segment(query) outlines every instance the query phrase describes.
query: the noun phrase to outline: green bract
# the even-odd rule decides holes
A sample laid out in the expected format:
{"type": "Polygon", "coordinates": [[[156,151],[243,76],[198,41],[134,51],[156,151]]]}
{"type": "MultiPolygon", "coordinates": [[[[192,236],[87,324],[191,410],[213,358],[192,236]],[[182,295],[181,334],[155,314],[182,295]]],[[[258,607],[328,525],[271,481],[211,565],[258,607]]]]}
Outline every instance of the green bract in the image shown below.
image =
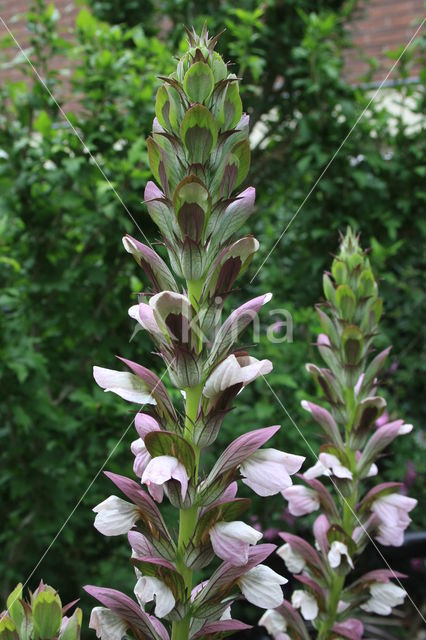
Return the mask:
{"type": "MultiPolygon", "coordinates": [[[[64,620],[62,603],[58,593],[51,587],[41,582],[36,591],[30,594],[29,601],[24,600],[22,584],[18,584],[16,588],[12,591],[7,600],[7,613],[0,618],[0,640],[79,640],[82,620],[82,611],[77,607],[72,616],[64,620]]],[[[68,605],[65,610],[69,609],[68,605]]]]}

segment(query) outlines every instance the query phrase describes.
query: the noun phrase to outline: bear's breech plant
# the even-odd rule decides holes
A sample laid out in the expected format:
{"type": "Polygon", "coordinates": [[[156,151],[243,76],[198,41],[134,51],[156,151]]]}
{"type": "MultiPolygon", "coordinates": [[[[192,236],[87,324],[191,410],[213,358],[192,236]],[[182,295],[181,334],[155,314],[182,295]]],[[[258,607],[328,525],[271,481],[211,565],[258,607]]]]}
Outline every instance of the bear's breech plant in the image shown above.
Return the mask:
{"type": "Polygon", "coordinates": [[[411,520],[408,514],[416,506],[416,500],[405,495],[399,482],[375,483],[384,449],[394,440],[411,432],[413,426],[400,419],[390,419],[386,409],[386,401],[378,392],[380,374],[391,348],[378,353],[373,349],[383,305],[368,257],[361,249],[358,238],[349,228],[329,273],[325,273],[323,283],[325,302],[317,307],[322,331],[317,340],[317,347],[325,366],[307,365],[307,370],[321,388],[325,406],[304,400],[302,405],[321,429],[324,439],[316,464],[299,476],[303,484],[296,484],[283,491],[290,513],[298,517],[322,510],[313,525],[314,546],[298,536],[287,533],[280,534],[285,543],[277,552],[301,586],[292,592],[291,602],[284,601],[279,608],[265,613],[261,621],[276,640],[308,638],[313,625],[318,640],[341,638],[360,640],[364,637],[363,619],[366,615],[388,616],[394,607],[403,603],[406,593],[400,581],[405,576],[389,568],[370,571],[354,580],[351,575],[357,561],[368,543],[376,541],[383,545],[400,546],[403,542],[404,532],[411,520]]]}
{"type": "Polygon", "coordinates": [[[282,601],[282,585],[287,581],[263,563],[276,547],[271,544],[259,544],[261,533],[240,519],[250,501],[236,497],[238,479],[262,496],[272,495],[289,487],[305,458],[262,447],[279,429],[278,425],[246,432],[226,448],[209,471],[198,472],[203,449],[213,446],[223,421],[234,400],[247,384],[272,371],[272,362],[253,357],[236,346],[240,333],[252,323],[262,306],[272,297],[263,294],[235,309],[223,323],[220,316],[237,279],[247,269],[260,243],[252,236],[238,237],[238,231],[254,212],[255,190],[251,187],[239,190],[250,169],[249,118],[243,113],[237,80],[215,49],[217,38],[209,38],[205,28],[200,36],[188,31],[188,51],[178,62],[176,71],[163,81],[157,93],[152,135],[146,140],[154,182],[148,182],[145,191],[146,210],[160,231],[164,259],[151,247],[130,236],[123,238],[124,247],[144,271],[152,290],[128,310],[131,317],[149,334],[182,401],[173,402],[162,379],[140,364],[120,357],[127,372],[94,367],[94,378],[101,387],[138,406],[134,422],[138,437],[132,444],[136,480],[106,473],[126,499],[112,495],[96,507],[95,527],[105,535],[127,534],[136,573],[135,600],[113,589],[89,586],[85,589],[103,605],[92,610],[90,625],[102,639],[121,638],[124,634],[149,640],[219,638],[249,627],[231,617],[231,605],[240,596],[262,608],[277,607],[282,601]],[[159,508],[165,497],[179,512],[179,527],[168,527],[159,508]],[[198,571],[208,572],[211,561],[217,561],[207,580],[197,583],[198,571]]]}

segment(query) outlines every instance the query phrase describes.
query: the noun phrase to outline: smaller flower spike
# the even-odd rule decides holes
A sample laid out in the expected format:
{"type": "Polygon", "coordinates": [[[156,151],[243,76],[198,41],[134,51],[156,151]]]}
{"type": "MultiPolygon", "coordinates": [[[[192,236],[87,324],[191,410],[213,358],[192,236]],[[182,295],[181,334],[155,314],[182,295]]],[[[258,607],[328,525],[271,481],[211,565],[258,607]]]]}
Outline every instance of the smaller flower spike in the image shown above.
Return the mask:
{"type": "MultiPolygon", "coordinates": [[[[304,483],[285,487],[281,493],[287,501],[289,513],[297,517],[309,514],[321,508],[323,512],[314,520],[313,529],[316,550],[304,540],[286,533],[279,534],[286,543],[276,552],[303,587],[293,591],[290,603],[285,601],[271,620],[276,626],[271,635],[277,640],[283,632],[293,640],[310,637],[302,618],[313,626],[318,640],[334,640],[338,638],[361,640],[364,632],[363,624],[357,617],[367,613],[388,616],[394,607],[402,604],[406,593],[402,587],[390,582],[390,577],[401,578],[405,576],[384,570],[373,571],[353,581],[350,574],[372,536],[382,545],[401,546],[404,540],[404,533],[411,521],[409,515],[418,501],[400,493],[401,485],[395,481],[372,485],[373,478],[381,472],[380,455],[396,437],[410,434],[413,426],[400,419],[391,419],[386,411],[386,400],[379,393],[379,376],[390,351],[390,347],[375,356],[373,345],[382,311],[382,304],[368,258],[359,245],[359,239],[349,228],[342,240],[339,254],[334,258],[330,273],[326,273],[323,280],[325,301],[317,309],[321,330],[316,345],[325,366],[307,364],[307,370],[322,390],[327,408],[304,399],[302,406],[321,429],[323,440],[315,464],[298,476],[304,483]],[[296,624],[295,609],[301,610],[301,617],[296,624]]],[[[265,455],[265,449],[253,455],[265,455]]]]}

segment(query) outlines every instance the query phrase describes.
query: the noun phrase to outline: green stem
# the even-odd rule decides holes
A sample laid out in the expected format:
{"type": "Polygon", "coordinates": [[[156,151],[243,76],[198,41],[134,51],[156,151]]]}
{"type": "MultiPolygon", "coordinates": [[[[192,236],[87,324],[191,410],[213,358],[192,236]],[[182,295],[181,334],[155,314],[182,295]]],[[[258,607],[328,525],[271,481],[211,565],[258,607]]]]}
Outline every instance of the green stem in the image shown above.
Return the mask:
{"type": "MultiPolygon", "coordinates": [[[[192,570],[185,565],[184,559],[185,547],[192,538],[197,522],[198,507],[194,506],[187,509],[181,509],[179,519],[179,529],[178,546],[176,560],[176,568],[183,577],[188,597],[191,593],[193,579],[192,570]]],[[[193,442],[193,431],[203,387],[202,383],[196,387],[186,388],[186,410],[185,431],[184,436],[187,441],[191,443],[195,453],[195,460],[194,483],[196,484],[198,480],[198,470],[200,455],[200,450],[193,442]]],[[[188,615],[180,621],[173,622],[172,629],[172,640],[188,640],[191,620],[191,616],[188,615]]],[[[203,281],[188,281],[188,296],[194,309],[198,312],[198,302],[200,298],[203,285],[203,281]]],[[[200,336],[199,341],[199,352],[201,351],[202,345],[202,340],[200,336]]]]}
{"type": "Polygon", "coordinates": [[[326,640],[329,632],[332,628],[335,622],[338,609],[338,605],[345,578],[342,576],[337,574],[333,574],[331,581],[329,595],[327,605],[327,616],[322,622],[319,629],[317,640],[326,640]]]}

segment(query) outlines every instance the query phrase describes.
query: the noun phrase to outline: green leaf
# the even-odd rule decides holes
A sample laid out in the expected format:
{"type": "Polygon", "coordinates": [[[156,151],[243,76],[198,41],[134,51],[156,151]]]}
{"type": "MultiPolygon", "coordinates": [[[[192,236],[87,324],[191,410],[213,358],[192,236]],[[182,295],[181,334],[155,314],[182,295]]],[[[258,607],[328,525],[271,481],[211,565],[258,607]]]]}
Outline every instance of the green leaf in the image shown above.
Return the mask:
{"type": "Polygon", "coordinates": [[[324,274],[323,279],[323,288],[326,299],[329,301],[334,305],[336,304],[336,300],[335,291],[333,284],[330,277],[326,274],[324,274]]]}
{"type": "Polygon", "coordinates": [[[227,66],[220,54],[214,50],[212,57],[212,68],[214,79],[216,83],[223,80],[227,77],[227,66]]]}
{"type": "Polygon", "coordinates": [[[39,593],[36,598],[33,605],[33,611],[34,629],[36,637],[42,640],[50,640],[58,635],[62,620],[62,606],[61,601],[58,595],[54,590],[49,588],[39,593]]]}
{"type": "Polygon", "coordinates": [[[157,96],[155,100],[155,114],[157,117],[158,121],[164,129],[169,130],[171,129],[169,117],[170,108],[170,104],[169,95],[166,88],[164,84],[159,87],[157,92],[157,96]]]}
{"type": "Polygon", "coordinates": [[[356,299],[355,295],[350,287],[345,284],[341,284],[343,285],[339,285],[336,291],[336,303],[342,315],[343,319],[350,321],[354,314],[356,306],[356,299]]]}
{"type": "Polygon", "coordinates": [[[18,640],[19,638],[16,628],[12,620],[7,616],[5,616],[0,619],[0,640],[18,640]]]}
{"type": "Polygon", "coordinates": [[[170,131],[178,129],[179,99],[177,92],[173,87],[163,85],[158,88],[156,99],[155,114],[160,124],[166,131],[170,131]]]}
{"type": "Polygon", "coordinates": [[[357,365],[361,359],[363,347],[363,336],[359,328],[355,325],[349,325],[344,330],[341,337],[343,350],[345,358],[345,362],[349,365],[357,365]]]}
{"type": "Polygon", "coordinates": [[[160,149],[152,137],[148,137],[146,141],[148,150],[149,165],[156,181],[161,184],[160,174],[159,170],[160,164],[162,160],[160,149]]]}
{"type": "Polygon", "coordinates": [[[210,96],[213,90],[215,82],[213,74],[208,64],[204,62],[200,61],[190,66],[184,77],[183,86],[186,93],[191,102],[201,103],[206,101],[210,96]]]}
{"type": "Polygon", "coordinates": [[[190,478],[195,470],[195,454],[191,445],[182,437],[172,432],[164,431],[153,431],[146,436],[144,441],[147,449],[152,457],[165,456],[171,456],[177,458],[184,466],[190,478]]]}
{"type": "Polygon", "coordinates": [[[82,621],[82,611],[78,607],[68,621],[65,628],[61,633],[58,640],[79,640],[82,621]]]}
{"type": "Polygon", "coordinates": [[[203,231],[210,209],[210,195],[203,182],[197,176],[191,175],[183,179],[178,185],[175,191],[173,199],[174,207],[178,222],[184,236],[188,236],[197,242],[201,240],[203,231]]]}
{"type": "Polygon", "coordinates": [[[195,105],[186,112],[181,124],[180,133],[186,148],[188,150],[190,162],[204,164],[207,160],[212,150],[215,146],[217,142],[218,132],[217,124],[212,114],[205,106],[199,105],[195,105]]]}
{"type": "Polygon", "coordinates": [[[366,270],[361,273],[358,282],[358,292],[360,297],[365,297],[373,295],[376,287],[374,277],[370,270],[366,270]]]}
{"type": "Polygon", "coordinates": [[[52,121],[48,114],[44,111],[41,111],[37,118],[35,119],[34,124],[34,128],[38,131],[44,136],[49,136],[52,131],[52,121]]]}
{"type": "Polygon", "coordinates": [[[344,284],[347,280],[347,269],[345,264],[341,259],[335,258],[332,264],[332,273],[333,277],[337,284],[344,284]]]}
{"type": "Polygon", "coordinates": [[[237,176],[234,187],[237,187],[244,181],[248,174],[250,166],[250,159],[251,155],[250,148],[250,144],[248,138],[240,142],[232,149],[231,156],[231,161],[233,158],[236,162],[238,167],[238,171],[237,176]]]}
{"type": "Polygon", "coordinates": [[[224,108],[224,124],[223,126],[224,130],[229,130],[234,128],[240,120],[242,115],[242,102],[239,93],[239,86],[236,78],[233,74],[228,77],[236,79],[227,85],[223,108],[224,108]]]}
{"type": "Polygon", "coordinates": [[[78,14],[76,20],[76,27],[82,31],[89,36],[94,36],[98,23],[95,17],[91,14],[89,10],[83,8],[78,14]]]}
{"type": "Polygon", "coordinates": [[[23,620],[25,615],[23,606],[21,602],[22,598],[22,583],[19,583],[11,593],[7,599],[7,607],[9,614],[15,625],[17,629],[20,629],[23,620]]]}

